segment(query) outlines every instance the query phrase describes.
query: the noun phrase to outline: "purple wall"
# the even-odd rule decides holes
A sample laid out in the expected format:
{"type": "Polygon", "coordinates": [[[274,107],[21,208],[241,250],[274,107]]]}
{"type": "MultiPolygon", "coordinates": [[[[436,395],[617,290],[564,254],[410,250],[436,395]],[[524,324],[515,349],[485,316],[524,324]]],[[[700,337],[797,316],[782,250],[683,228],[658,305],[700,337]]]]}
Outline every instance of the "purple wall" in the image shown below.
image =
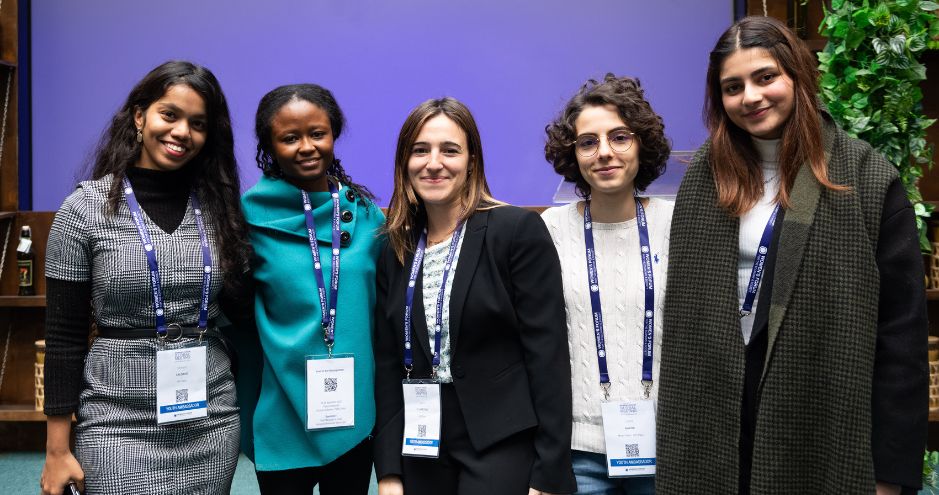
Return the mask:
{"type": "Polygon", "coordinates": [[[639,77],[654,108],[663,116],[675,150],[695,149],[706,136],[700,117],[708,50],[732,20],[732,1],[544,0],[525,2],[505,0],[285,0],[251,1],[163,0],[156,2],[75,1],[36,0],[32,1],[33,148],[33,208],[54,211],[71,189],[98,136],[133,84],[151,68],[168,59],[188,59],[207,66],[218,76],[230,102],[235,127],[236,147],[245,189],[253,185],[260,173],[254,164],[253,115],[261,95],[281,84],[311,81],[332,89],[348,118],[348,129],[337,144],[337,153],[353,178],[370,186],[384,206],[390,197],[394,146],[398,131],[409,110],[427,98],[450,95],[467,103],[480,123],[490,183],[497,198],[521,205],[549,204],[559,181],[543,157],[544,127],[587,77],[601,77],[606,71],[639,77]]]}

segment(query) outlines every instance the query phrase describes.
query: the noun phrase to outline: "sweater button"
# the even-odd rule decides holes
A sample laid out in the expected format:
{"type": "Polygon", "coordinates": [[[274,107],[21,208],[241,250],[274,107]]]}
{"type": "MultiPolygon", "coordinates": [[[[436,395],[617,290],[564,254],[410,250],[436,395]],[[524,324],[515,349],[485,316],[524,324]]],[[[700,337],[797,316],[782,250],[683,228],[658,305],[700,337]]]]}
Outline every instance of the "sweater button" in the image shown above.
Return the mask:
{"type": "Polygon", "coordinates": [[[348,246],[350,242],[351,238],[351,234],[347,231],[342,231],[340,235],[340,240],[342,245],[344,246],[348,246]]]}
{"type": "Polygon", "coordinates": [[[345,195],[347,200],[351,202],[355,200],[355,195],[353,191],[349,188],[347,188],[346,191],[345,195]]]}
{"type": "Polygon", "coordinates": [[[452,369],[452,375],[456,378],[460,379],[464,378],[465,374],[464,369],[460,366],[454,366],[452,369]]]}
{"type": "Polygon", "coordinates": [[[341,220],[346,223],[351,222],[353,218],[353,213],[349,210],[345,210],[341,212],[341,220]]]}

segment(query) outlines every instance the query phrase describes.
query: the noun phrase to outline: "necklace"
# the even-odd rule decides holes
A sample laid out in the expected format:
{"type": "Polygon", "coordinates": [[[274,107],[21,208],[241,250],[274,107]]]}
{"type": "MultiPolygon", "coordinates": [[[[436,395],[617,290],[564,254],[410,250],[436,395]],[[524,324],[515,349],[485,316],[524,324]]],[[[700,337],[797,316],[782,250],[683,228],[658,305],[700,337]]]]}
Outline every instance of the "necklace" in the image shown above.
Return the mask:
{"type": "Polygon", "coordinates": [[[431,247],[435,245],[439,244],[449,239],[454,232],[458,227],[465,212],[465,208],[461,210],[461,211],[455,221],[455,224],[446,231],[443,236],[436,239],[430,239],[430,235],[429,228],[427,230],[427,247],[431,247]]]}
{"type": "Polygon", "coordinates": [[[451,237],[453,233],[456,229],[459,224],[457,221],[457,224],[450,228],[440,237],[432,240],[429,236],[429,232],[428,231],[427,243],[427,247],[431,247],[435,245],[439,244],[445,241],[451,237]]]}
{"type": "Polygon", "coordinates": [[[428,248],[433,246],[441,243],[447,240],[452,234],[454,229],[451,229],[444,237],[437,240],[433,240],[429,239],[427,241],[428,248]]]}

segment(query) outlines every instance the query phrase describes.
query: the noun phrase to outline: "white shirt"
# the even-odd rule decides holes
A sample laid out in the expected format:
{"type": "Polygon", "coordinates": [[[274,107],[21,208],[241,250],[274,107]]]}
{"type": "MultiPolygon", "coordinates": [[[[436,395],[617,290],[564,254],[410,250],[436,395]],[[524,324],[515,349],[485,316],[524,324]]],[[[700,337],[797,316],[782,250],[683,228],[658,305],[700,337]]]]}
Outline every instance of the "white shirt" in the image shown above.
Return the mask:
{"type": "MultiPolygon", "coordinates": [[[[780,178],[778,172],[778,153],[779,139],[766,140],[753,137],[753,142],[761,157],[761,168],[763,173],[764,189],[762,198],[748,211],[740,217],[739,227],[738,290],[739,305],[742,306],[745,298],[757,250],[764,230],[776,204],[776,198],[780,185],[780,178]]],[[[742,335],[745,343],[749,343],[753,328],[754,320],[759,301],[759,292],[757,293],[751,313],[740,319],[742,335]]]]}

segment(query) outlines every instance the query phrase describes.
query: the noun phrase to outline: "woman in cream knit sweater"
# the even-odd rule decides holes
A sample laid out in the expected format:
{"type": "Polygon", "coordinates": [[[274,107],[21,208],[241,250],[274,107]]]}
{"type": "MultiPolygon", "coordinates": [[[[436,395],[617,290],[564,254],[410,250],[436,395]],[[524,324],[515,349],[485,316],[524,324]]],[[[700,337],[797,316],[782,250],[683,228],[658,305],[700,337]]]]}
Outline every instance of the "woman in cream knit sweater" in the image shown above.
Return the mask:
{"type": "Polygon", "coordinates": [[[672,202],[635,196],[663,173],[670,150],[661,118],[651,109],[637,80],[608,74],[602,82],[588,81],[567,105],[561,115],[547,127],[546,158],[567,181],[574,182],[582,201],[546,210],[543,215],[561,260],[571,359],[573,399],[573,466],[580,493],[654,493],[654,415],[658,374],[658,364],[672,202]],[[608,451],[604,433],[617,445],[608,451]],[[619,411],[637,412],[624,420],[619,411]]]}

